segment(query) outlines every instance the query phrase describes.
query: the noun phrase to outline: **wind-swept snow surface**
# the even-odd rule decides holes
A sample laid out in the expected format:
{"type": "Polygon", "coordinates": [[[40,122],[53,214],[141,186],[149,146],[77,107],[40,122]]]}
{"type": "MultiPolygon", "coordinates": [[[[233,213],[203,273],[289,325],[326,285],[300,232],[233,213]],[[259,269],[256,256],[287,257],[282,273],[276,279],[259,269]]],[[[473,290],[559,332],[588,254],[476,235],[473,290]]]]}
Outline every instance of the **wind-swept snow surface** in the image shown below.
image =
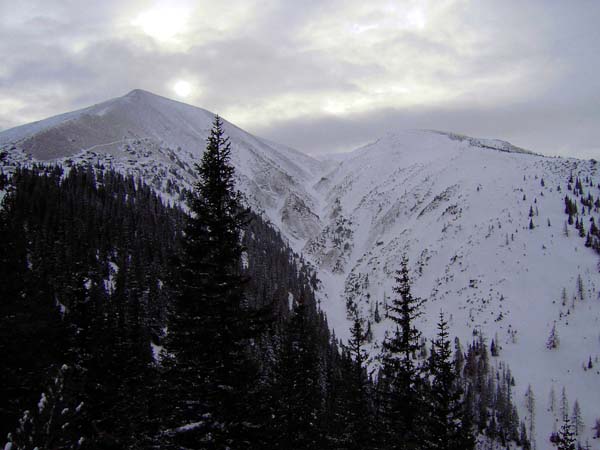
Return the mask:
{"type": "MultiPolygon", "coordinates": [[[[328,299],[322,305],[335,317],[347,308],[356,308],[371,323],[375,338],[372,347],[374,354],[391,322],[375,323],[374,310],[384,311],[392,292],[392,276],[405,252],[410,258],[415,293],[427,300],[422,327],[426,335],[433,336],[436,318],[441,309],[449,316],[453,334],[458,335],[465,346],[478,332],[502,346],[497,361],[507,361],[517,381],[516,391],[524,418],[524,394],[530,383],[536,399],[536,439],[539,448],[549,447],[548,438],[556,421],[558,429],[562,420],[559,411],[548,412],[550,392],[554,389],[559,403],[561,392],[565,387],[571,409],[578,398],[586,424],[585,438],[591,439],[593,426],[600,413],[600,312],[598,255],[586,246],[572,225],[565,234],[564,200],[570,175],[595,179],[594,187],[584,188],[597,198],[599,177],[594,162],[544,157],[486,141],[427,131],[410,131],[387,136],[348,155],[335,170],[321,179],[315,188],[322,195],[327,205],[322,213],[324,228],[306,244],[305,251],[320,267],[328,299]],[[546,349],[546,341],[555,323],[561,343],[555,351],[546,349]],[[578,288],[578,278],[583,282],[583,299],[578,288]],[[591,359],[594,367],[583,369],[591,359]],[[568,298],[563,306],[563,290],[568,298]]],[[[345,337],[343,327],[335,332],[345,337]]],[[[339,316],[333,323],[342,324],[339,316]]],[[[586,230],[590,216],[586,215],[586,230]]]]}

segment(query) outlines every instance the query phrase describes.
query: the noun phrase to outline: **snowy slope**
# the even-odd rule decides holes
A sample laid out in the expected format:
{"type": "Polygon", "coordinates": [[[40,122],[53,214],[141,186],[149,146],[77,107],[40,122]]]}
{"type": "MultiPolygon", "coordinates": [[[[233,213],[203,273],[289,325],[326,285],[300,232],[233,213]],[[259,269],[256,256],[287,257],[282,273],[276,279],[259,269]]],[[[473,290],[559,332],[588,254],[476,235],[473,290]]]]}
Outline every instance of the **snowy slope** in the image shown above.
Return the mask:
{"type": "MultiPolygon", "coordinates": [[[[169,198],[176,199],[181,188],[190,187],[195,175],[193,164],[199,161],[212,125],[214,114],[206,110],[181,103],[140,90],[135,90],[126,95],[83,109],[5,131],[0,134],[0,147],[9,151],[11,160],[63,161],[101,163],[138,174],[169,198]]],[[[246,194],[250,203],[255,209],[262,211],[294,241],[305,239],[320,228],[319,219],[314,213],[315,200],[304,188],[322,171],[322,163],[291,148],[255,137],[226,121],[224,128],[232,143],[232,160],[237,169],[238,185],[246,194]]]]}
{"type": "MultiPolygon", "coordinates": [[[[586,422],[586,436],[591,439],[593,422],[600,416],[600,362],[591,370],[584,371],[582,364],[600,357],[600,275],[598,271],[598,255],[584,245],[572,226],[569,238],[562,233],[565,221],[564,200],[569,174],[596,176],[596,184],[600,181],[592,162],[543,157],[526,152],[501,141],[487,141],[428,131],[409,131],[388,135],[372,144],[348,154],[339,166],[314,186],[327,203],[321,214],[325,221],[323,230],[306,243],[305,251],[321,268],[320,275],[328,298],[323,303],[342,337],[348,326],[341,316],[350,308],[356,307],[364,318],[371,321],[374,331],[373,354],[390,325],[385,320],[378,324],[373,321],[376,302],[381,312],[392,293],[392,278],[404,252],[409,256],[416,294],[428,300],[422,328],[427,336],[433,336],[438,313],[442,309],[450,318],[452,333],[459,336],[464,346],[471,341],[474,330],[480,331],[490,340],[496,337],[502,347],[499,358],[509,363],[517,381],[516,392],[524,414],[524,392],[531,383],[537,402],[537,448],[549,448],[548,438],[555,419],[547,410],[549,395],[553,386],[559,400],[564,386],[571,405],[578,399],[586,422]],[[554,322],[562,343],[558,350],[547,350],[545,344],[554,322]],[[577,293],[577,279],[580,274],[585,286],[584,300],[571,300],[577,293]],[[560,303],[563,287],[570,298],[565,307],[560,303]],[[529,209],[534,209],[534,230],[529,229],[529,209]]],[[[591,188],[596,198],[600,190],[591,188]]]]}
{"type": "MultiPolygon", "coordinates": [[[[563,201],[569,175],[592,176],[598,185],[600,177],[593,162],[543,157],[501,141],[426,130],[391,133],[364,148],[320,162],[289,148],[253,136],[226,122],[239,184],[254,208],[260,209],[317,268],[322,281],[321,304],[338,336],[347,337],[347,308],[357,308],[373,329],[372,355],[376,354],[389,322],[374,323],[375,304],[382,312],[392,293],[392,277],[404,253],[409,255],[415,293],[427,300],[421,329],[431,338],[440,308],[451,318],[451,331],[466,347],[476,330],[503,346],[496,361],[507,361],[515,377],[521,419],[525,417],[524,394],[530,383],[536,398],[537,448],[551,448],[547,440],[558,415],[547,412],[550,389],[554,388],[558,400],[564,386],[571,405],[578,398],[592,447],[600,450],[599,442],[591,440],[593,422],[600,416],[600,336],[600,278],[597,254],[585,247],[572,226],[568,237],[562,232],[566,218],[563,201]],[[562,343],[557,350],[547,350],[545,344],[554,322],[562,343]],[[584,299],[575,299],[579,275],[584,283],[584,299]],[[591,371],[582,368],[591,355],[595,367],[591,371]],[[534,229],[529,229],[530,209],[534,210],[534,229]],[[569,299],[563,307],[561,293],[565,289],[569,299]]],[[[92,107],[0,133],[0,149],[8,150],[12,161],[100,162],[141,176],[168,200],[178,201],[181,187],[189,187],[194,178],[193,163],[198,161],[214,116],[207,111],[137,90],[125,96],[92,107]]],[[[597,198],[599,188],[584,188],[597,198]]]]}

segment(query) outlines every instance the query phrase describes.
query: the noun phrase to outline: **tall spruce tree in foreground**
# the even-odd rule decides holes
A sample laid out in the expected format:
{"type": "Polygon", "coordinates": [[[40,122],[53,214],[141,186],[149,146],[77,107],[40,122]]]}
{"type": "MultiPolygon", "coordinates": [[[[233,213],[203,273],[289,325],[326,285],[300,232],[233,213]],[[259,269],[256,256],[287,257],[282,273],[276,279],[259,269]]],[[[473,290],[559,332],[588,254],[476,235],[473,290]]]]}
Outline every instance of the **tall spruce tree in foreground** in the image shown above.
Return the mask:
{"type": "Polygon", "coordinates": [[[422,313],[421,309],[424,301],[412,295],[408,267],[408,261],[405,256],[395,278],[396,284],[394,288],[395,297],[388,310],[388,317],[397,325],[393,335],[385,340],[383,344],[382,366],[379,378],[380,400],[382,409],[381,414],[381,427],[386,449],[414,449],[421,448],[424,441],[423,424],[425,408],[424,395],[424,381],[422,368],[415,360],[419,348],[421,335],[414,322],[422,313]]]}
{"type": "Polygon", "coordinates": [[[224,133],[222,120],[216,116],[201,163],[195,167],[200,177],[188,202],[191,214],[186,228],[179,270],[178,294],[170,317],[164,362],[166,387],[172,400],[170,424],[161,436],[168,442],[163,444],[193,448],[238,449],[253,448],[261,428],[253,422],[250,402],[258,372],[257,364],[251,357],[253,315],[247,306],[243,293],[244,279],[241,274],[240,260],[243,250],[239,235],[246,222],[246,212],[242,207],[239,193],[234,189],[234,169],[230,162],[230,144],[224,133]]]}

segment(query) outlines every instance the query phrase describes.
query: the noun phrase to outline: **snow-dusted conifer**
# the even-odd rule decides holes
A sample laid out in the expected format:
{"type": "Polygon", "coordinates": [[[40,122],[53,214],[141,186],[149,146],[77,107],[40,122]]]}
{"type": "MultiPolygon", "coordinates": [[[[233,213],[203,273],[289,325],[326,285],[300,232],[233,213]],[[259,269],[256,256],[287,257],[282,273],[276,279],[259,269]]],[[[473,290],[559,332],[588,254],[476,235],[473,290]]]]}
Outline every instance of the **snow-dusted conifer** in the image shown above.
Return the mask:
{"type": "Polygon", "coordinates": [[[569,407],[568,400],[566,392],[566,388],[563,386],[561,394],[561,399],[560,412],[563,419],[569,415],[569,407]]]}
{"type": "Polygon", "coordinates": [[[388,309],[388,316],[396,326],[394,333],[383,342],[382,366],[379,376],[379,383],[382,391],[383,417],[385,438],[391,446],[411,445],[417,447],[424,441],[423,430],[421,426],[423,420],[425,407],[423,395],[424,380],[421,367],[416,364],[414,358],[420,347],[421,332],[415,327],[415,321],[422,313],[423,300],[412,295],[408,267],[408,259],[404,257],[401,265],[401,269],[396,273],[394,291],[396,295],[388,309]]]}
{"type": "Polygon", "coordinates": [[[576,399],[573,407],[572,416],[572,420],[573,430],[576,436],[580,436],[584,429],[584,422],[580,406],[578,400],[576,399]]]}
{"type": "Polygon", "coordinates": [[[550,332],[550,334],[546,342],[546,347],[551,350],[556,349],[558,348],[560,343],[557,330],[556,329],[556,323],[554,323],[550,332]]]}
{"type": "Polygon", "coordinates": [[[557,445],[557,450],[576,450],[576,439],[575,435],[573,431],[573,427],[569,418],[568,415],[564,417],[562,426],[558,434],[557,445]]]}
{"type": "Polygon", "coordinates": [[[554,385],[552,385],[550,390],[548,406],[548,410],[552,413],[555,414],[556,410],[556,395],[554,387],[554,385]]]}
{"type": "Polygon", "coordinates": [[[535,433],[535,413],[536,415],[535,406],[535,399],[533,391],[531,385],[529,385],[525,394],[525,398],[526,410],[528,415],[527,419],[528,423],[528,433],[532,440],[535,433]]]}
{"type": "Polygon", "coordinates": [[[428,404],[429,414],[428,413],[426,440],[428,444],[425,448],[438,449],[474,449],[474,439],[469,425],[470,419],[464,415],[469,413],[463,405],[462,390],[455,364],[453,363],[448,330],[448,324],[441,312],[438,323],[438,333],[436,338],[432,343],[429,363],[430,385],[428,404]]]}
{"type": "Polygon", "coordinates": [[[195,165],[199,178],[189,199],[191,214],[186,229],[180,268],[180,284],[169,321],[169,331],[165,345],[164,363],[167,386],[173,390],[170,400],[174,402],[170,419],[172,429],[186,430],[175,435],[175,440],[186,447],[199,448],[205,445],[220,445],[241,448],[250,434],[258,432],[259,426],[252,422],[251,406],[247,399],[254,392],[257,367],[250,357],[249,339],[255,332],[253,313],[249,310],[243,295],[244,279],[240,272],[240,260],[243,250],[240,240],[240,234],[247,221],[247,213],[241,203],[241,197],[234,185],[234,168],[230,162],[230,143],[223,130],[223,121],[216,115],[201,163],[195,165]],[[189,423],[198,424],[193,427],[186,427],[189,423]]]}

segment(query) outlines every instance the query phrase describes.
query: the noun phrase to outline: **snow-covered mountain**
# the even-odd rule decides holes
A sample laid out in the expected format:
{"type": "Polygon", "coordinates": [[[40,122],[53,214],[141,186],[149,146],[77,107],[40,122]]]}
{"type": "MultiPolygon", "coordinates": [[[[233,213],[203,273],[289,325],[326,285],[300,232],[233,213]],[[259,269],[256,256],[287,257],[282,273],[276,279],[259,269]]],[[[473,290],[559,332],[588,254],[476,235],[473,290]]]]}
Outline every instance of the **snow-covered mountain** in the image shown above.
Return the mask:
{"type": "MultiPolygon", "coordinates": [[[[206,110],[181,103],[141,90],[134,90],[126,95],[86,108],[8,130],[0,133],[0,147],[8,151],[12,160],[24,160],[100,163],[138,174],[167,197],[176,199],[182,187],[189,187],[195,178],[194,163],[199,161],[212,125],[214,114],[206,110]]],[[[291,148],[258,138],[225,121],[224,127],[232,146],[232,159],[237,169],[238,185],[254,208],[263,212],[294,241],[305,240],[320,228],[319,219],[315,214],[315,199],[304,189],[323,170],[320,162],[291,148]]]]}
{"type": "MultiPolygon", "coordinates": [[[[593,426],[600,413],[600,282],[597,253],[587,247],[572,225],[565,226],[564,200],[570,175],[594,181],[583,188],[597,199],[600,179],[595,162],[541,156],[500,141],[425,130],[391,133],[369,145],[323,163],[287,147],[253,136],[226,122],[240,185],[254,207],[260,209],[317,268],[322,281],[321,304],[338,336],[347,337],[347,310],[356,308],[371,325],[373,333],[372,354],[376,354],[389,322],[375,323],[375,309],[382,313],[392,294],[392,278],[404,253],[409,257],[415,293],[427,300],[421,329],[432,337],[438,312],[442,309],[450,318],[452,331],[465,345],[479,332],[502,347],[494,363],[508,362],[517,382],[515,389],[522,419],[526,416],[523,396],[530,383],[536,398],[536,439],[538,448],[549,448],[548,436],[559,419],[559,411],[549,412],[549,396],[553,388],[559,403],[563,387],[571,405],[578,399],[586,426],[584,436],[592,442],[593,426]],[[549,351],[545,344],[554,325],[560,338],[560,347],[549,351]],[[593,369],[586,369],[591,357],[593,369]]],[[[137,173],[169,199],[176,200],[181,186],[189,186],[194,178],[193,163],[199,160],[213,117],[213,113],[137,90],[125,96],[95,106],[0,133],[0,148],[7,150],[12,160],[75,161],[99,162],[137,173]]]]}
{"type": "MultiPolygon", "coordinates": [[[[547,412],[552,387],[559,399],[564,386],[571,406],[577,398],[585,414],[587,437],[600,413],[600,278],[597,253],[587,247],[572,225],[567,236],[564,231],[566,220],[564,199],[570,175],[594,179],[594,186],[583,189],[599,197],[597,165],[591,161],[545,157],[527,152],[500,141],[483,140],[430,131],[409,131],[389,135],[353,152],[314,186],[326,205],[319,215],[324,219],[322,231],[307,242],[305,251],[321,268],[320,274],[329,297],[323,302],[331,317],[340,318],[348,308],[357,308],[372,324],[375,337],[373,344],[374,354],[390,324],[387,320],[375,324],[374,310],[383,311],[392,294],[394,271],[399,268],[402,255],[409,255],[416,294],[427,300],[422,328],[427,336],[432,336],[440,309],[449,315],[453,333],[468,343],[479,331],[502,347],[498,359],[509,363],[517,381],[516,392],[523,408],[526,388],[531,383],[537,403],[537,441],[540,449],[549,447],[548,437],[559,414],[547,412]],[[561,342],[557,350],[548,350],[545,343],[555,323],[561,342]],[[592,357],[593,370],[583,369],[592,357]],[[583,300],[578,287],[579,277],[583,284],[583,300]],[[568,295],[563,306],[563,289],[568,295]]],[[[340,322],[336,323],[339,333],[345,331],[340,322]]],[[[590,217],[586,215],[586,231],[590,217]]]]}

